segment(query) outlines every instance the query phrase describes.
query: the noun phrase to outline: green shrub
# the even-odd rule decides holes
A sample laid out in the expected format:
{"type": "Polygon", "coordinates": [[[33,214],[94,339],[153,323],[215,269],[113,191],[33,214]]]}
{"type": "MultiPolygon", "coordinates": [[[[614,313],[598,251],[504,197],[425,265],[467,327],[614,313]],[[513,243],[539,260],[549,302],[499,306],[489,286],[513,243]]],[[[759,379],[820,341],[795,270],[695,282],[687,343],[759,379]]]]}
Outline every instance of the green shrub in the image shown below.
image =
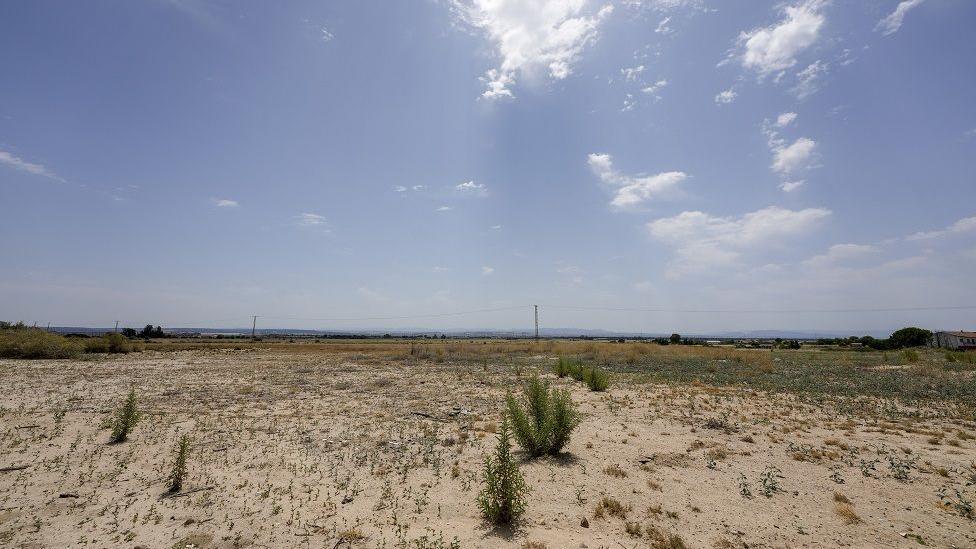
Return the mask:
{"type": "Polygon", "coordinates": [[[79,342],[40,329],[8,324],[6,328],[0,329],[0,358],[37,359],[57,359],[74,358],[81,354],[83,347],[79,342]]]}
{"type": "Polygon", "coordinates": [[[129,433],[133,430],[140,418],[138,409],[135,389],[131,388],[124,404],[118,410],[111,437],[112,442],[118,443],[126,441],[129,433]]]}
{"type": "Polygon", "coordinates": [[[570,374],[573,366],[573,362],[563,357],[559,357],[557,364],[554,367],[554,373],[560,378],[565,377],[570,374]]]}
{"type": "Polygon", "coordinates": [[[581,382],[585,380],[586,374],[586,369],[583,365],[579,363],[574,363],[571,367],[569,374],[575,380],[581,382]]]}
{"type": "Polygon", "coordinates": [[[184,433],[181,437],[177,447],[176,458],[169,478],[170,484],[169,492],[176,493],[182,489],[183,483],[187,473],[187,461],[189,450],[189,437],[184,433]]]}
{"type": "Polygon", "coordinates": [[[92,338],[85,341],[85,352],[92,353],[128,353],[134,350],[134,344],[121,334],[112,332],[114,333],[107,333],[100,337],[96,338],[92,338]]]}
{"type": "Polygon", "coordinates": [[[483,517],[494,524],[509,524],[517,520],[526,507],[526,495],[528,488],[511,453],[511,434],[507,416],[503,419],[498,435],[498,443],[496,447],[494,459],[486,455],[483,472],[483,487],[477,499],[483,517]]]}
{"type": "Polygon", "coordinates": [[[550,390],[549,383],[535,377],[524,386],[524,406],[510,394],[506,398],[507,410],[515,437],[520,446],[532,457],[558,454],[568,442],[572,431],[579,424],[579,417],[568,391],[564,389],[550,390]]]}
{"type": "Polygon", "coordinates": [[[591,391],[603,392],[609,387],[609,374],[605,371],[595,366],[584,370],[584,383],[588,386],[591,391]]]}

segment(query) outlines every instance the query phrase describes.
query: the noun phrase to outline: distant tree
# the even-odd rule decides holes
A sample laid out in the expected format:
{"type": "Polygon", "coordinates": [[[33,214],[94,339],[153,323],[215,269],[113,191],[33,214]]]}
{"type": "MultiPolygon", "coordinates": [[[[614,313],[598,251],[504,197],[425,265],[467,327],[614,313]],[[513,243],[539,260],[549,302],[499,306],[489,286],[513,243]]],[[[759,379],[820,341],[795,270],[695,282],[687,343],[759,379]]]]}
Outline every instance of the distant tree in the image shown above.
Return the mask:
{"type": "Polygon", "coordinates": [[[892,333],[888,340],[891,347],[895,349],[909,347],[918,347],[927,345],[932,336],[932,332],[928,330],[916,327],[907,327],[898,330],[892,333]]]}
{"type": "Polygon", "coordinates": [[[123,328],[121,332],[122,335],[128,338],[134,338],[138,336],[138,332],[134,329],[132,328],[123,328]]]}
{"type": "Polygon", "coordinates": [[[668,341],[672,344],[678,344],[681,342],[681,338],[680,334],[676,333],[672,333],[668,341]]]}
{"type": "Polygon", "coordinates": [[[138,335],[144,338],[148,338],[152,337],[154,328],[151,324],[147,324],[138,335]]]}

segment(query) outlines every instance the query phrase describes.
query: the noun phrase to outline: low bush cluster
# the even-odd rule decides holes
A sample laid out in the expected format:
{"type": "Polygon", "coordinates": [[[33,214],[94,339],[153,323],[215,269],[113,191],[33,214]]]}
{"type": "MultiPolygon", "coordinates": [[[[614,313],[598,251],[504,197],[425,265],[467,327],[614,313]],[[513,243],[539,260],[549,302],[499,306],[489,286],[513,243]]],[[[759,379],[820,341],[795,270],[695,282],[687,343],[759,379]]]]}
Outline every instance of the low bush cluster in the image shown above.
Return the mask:
{"type": "Polygon", "coordinates": [[[549,382],[542,381],[539,377],[535,377],[524,386],[524,405],[511,395],[506,396],[507,416],[511,418],[512,427],[516,439],[525,452],[532,457],[558,454],[568,442],[572,431],[579,424],[579,416],[567,389],[550,389],[549,382]]]}
{"type": "Polygon", "coordinates": [[[554,367],[554,373],[560,378],[568,376],[587,385],[593,391],[605,391],[609,386],[609,374],[605,371],[596,366],[586,366],[581,361],[568,359],[560,357],[557,363],[554,367]]]}
{"type": "Polygon", "coordinates": [[[33,359],[59,359],[76,358],[83,353],[128,353],[140,349],[137,343],[133,343],[119,333],[108,333],[100,337],[86,338],[67,337],[38,328],[28,327],[21,323],[13,324],[0,322],[0,358],[33,359]]]}

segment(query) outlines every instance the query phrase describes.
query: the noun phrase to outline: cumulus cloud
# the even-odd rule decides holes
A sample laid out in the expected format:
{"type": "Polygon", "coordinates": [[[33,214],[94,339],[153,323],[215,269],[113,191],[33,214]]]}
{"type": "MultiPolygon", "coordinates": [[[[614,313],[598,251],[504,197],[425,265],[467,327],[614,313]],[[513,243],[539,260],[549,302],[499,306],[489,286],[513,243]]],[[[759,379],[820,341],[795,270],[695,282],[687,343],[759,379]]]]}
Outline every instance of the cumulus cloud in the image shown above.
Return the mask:
{"type": "Polygon", "coordinates": [[[773,247],[787,238],[807,233],[832,213],[828,210],[820,208],[793,210],[771,206],[736,217],[720,217],[697,211],[686,211],[674,217],[662,218],[648,223],[646,227],[651,237],[675,249],[675,257],[670,264],[666,275],[672,278],[685,273],[699,272],[710,267],[734,264],[746,253],[758,254],[773,247]]]}
{"type": "Polygon", "coordinates": [[[774,159],[771,168],[775,171],[781,174],[790,174],[810,167],[817,143],[813,140],[805,137],[800,137],[789,145],[778,145],[773,148],[774,159]]]}
{"type": "Polygon", "coordinates": [[[466,181],[455,186],[456,190],[463,193],[480,196],[485,196],[487,193],[487,187],[483,184],[478,184],[473,181],[466,181]]]}
{"type": "Polygon", "coordinates": [[[907,240],[914,241],[934,239],[952,235],[972,232],[976,232],[976,216],[961,219],[944,229],[940,230],[924,232],[919,232],[906,237],[907,240]]]}
{"type": "Polygon", "coordinates": [[[668,81],[665,79],[661,79],[656,82],[652,84],[641,89],[642,93],[649,94],[655,95],[659,100],[660,97],[655,94],[659,91],[668,85],[668,81]]]}
{"type": "Polygon", "coordinates": [[[678,171],[663,172],[655,175],[643,175],[631,176],[622,174],[614,170],[611,155],[601,153],[593,153],[588,156],[588,163],[592,171],[599,177],[601,181],[614,189],[614,197],[610,203],[612,207],[622,209],[636,207],[673,189],[688,177],[686,173],[678,171]]]}
{"type": "Polygon", "coordinates": [[[4,150],[0,150],[0,163],[16,170],[21,171],[55,180],[64,182],[64,179],[59,176],[49,169],[42,165],[26,161],[4,150]]]}
{"type": "Polygon", "coordinates": [[[482,78],[487,88],[481,96],[487,99],[510,98],[515,96],[511,89],[518,77],[531,76],[544,71],[551,79],[560,80],[570,75],[573,67],[585,48],[597,38],[599,25],[612,12],[613,7],[607,4],[594,11],[588,9],[586,0],[453,0],[454,11],[463,22],[484,32],[491,41],[500,59],[500,66],[488,70],[482,78]]]}
{"type": "Polygon", "coordinates": [[[778,22],[770,26],[757,28],[740,34],[738,42],[740,48],[738,57],[743,67],[756,72],[761,76],[789,69],[797,63],[797,55],[812,46],[818,39],[825,20],[822,9],[825,3],[821,0],[807,0],[797,4],[781,7],[783,18],[778,22]]]}
{"type": "Polygon", "coordinates": [[[921,4],[925,0],[905,0],[900,2],[892,13],[880,20],[875,29],[881,31],[883,35],[889,35],[898,31],[902,25],[905,16],[907,12],[921,4]]]}
{"type": "Polygon", "coordinates": [[[214,199],[215,206],[222,208],[233,208],[239,205],[237,201],[228,199],[214,199]]]}
{"type": "Polygon", "coordinates": [[[737,95],[736,91],[732,88],[721,92],[715,96],[714,101],[718,104],[728,104],[734,101],[737,95]]]}

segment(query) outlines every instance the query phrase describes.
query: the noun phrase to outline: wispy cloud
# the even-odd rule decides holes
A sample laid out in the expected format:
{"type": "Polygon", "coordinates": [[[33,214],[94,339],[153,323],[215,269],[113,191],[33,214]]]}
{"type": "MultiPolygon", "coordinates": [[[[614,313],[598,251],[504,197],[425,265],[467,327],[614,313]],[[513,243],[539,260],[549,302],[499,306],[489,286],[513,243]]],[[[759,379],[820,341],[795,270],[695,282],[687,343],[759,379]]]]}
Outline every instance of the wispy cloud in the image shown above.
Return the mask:
{"type": "Polygon", "coordinates": [[[65,180],[43,165],[26,161],[7,151],[0,150],[0,163],[16,170],[26,172],[35,175],[44,177],[61,182],[65,182],[65,180]]]}
{"type": "Polygon", "coordinates": [[[234,208],[238,207],[239,203],[237,201],[228,199],[213,199],[214,205],[220,208],[234,208]]]}
{"type": "Polygon", "coordinates": [[[819,91],[823,77],[828,73],[828,65],[818,59],[797,74],[797,83],[789,91],[798,99],[804,99],[819,91]]]}
{"type": "Polygon", "coordinates": [[[437,208],[436,211],[440,212],[444,212],[452,210],[452,209],[450,206],[444,205],[437,208]]]}
{"type": "Polygon", "coordinates": [[[326,233],[331,233],[331,229],[325,217],[318,214],[305,212],[298,215],[293,218],[295,225],[299,227],[326,233]]]}
{"type": "Polygon", "coordinates": [[[586,2],[578,0],[556,0],[527,2],[523,0],[453,0],[454,11],[464,23],[483,31],[491,41],[501,60],[500,65],[487,71],[482,79],[487,88],[481,96],[487,99],[513,98],[512,88],[518,77],[545,70],[552,79],[559,80],[567,77],[586,46],[596,39],[598,26],[613,10],[612,5],[605,5],[594,12],[587,10],[586,2]]]}
{"type": "Polygon", "coordinates": [[[495,270],[495,268],[490,266],[483,266],[481,270],[482,270],[482,275],[487,276],[494,274],[495,270]]]}
{"type": "Polygon", "coordinates": [[[883,35],[890,35],[898,31],[902,25],[905,17],[908,12],[923,3],[924,0],[905,0],[900,2],[892,13],[880,20],[875,29],[881,31],[883,35]]]}
{"type": "Polygon", "coordinates": [[[961,219],[944,229],[940,230],[924,232],[919,232],[906,237],[907,240],[912,241],[927,240],[934,239],[956,234],[976,232],[976,216],[961,219]]]}
{"type": "Polygon", "coordinates": [[[474,196],[487,196],[487,185],[475,183],[474,181],[468,181],[455,185],[455,190],[461,193],[474,196]]]}
{"type": "Polygon", "coordinates": [[[678,171],[664,172],[653,175],[644,175],[630,176],[619,173],[613,167],[612,157],[608,154],[598,153],[588,155],[588,163],[591,169],[600,179],[604,183],[613,187],[614,197],[610,203],[613,207],[622,209],[636,207],[673,189],[688,177],[686,173],[678,171]]]}

